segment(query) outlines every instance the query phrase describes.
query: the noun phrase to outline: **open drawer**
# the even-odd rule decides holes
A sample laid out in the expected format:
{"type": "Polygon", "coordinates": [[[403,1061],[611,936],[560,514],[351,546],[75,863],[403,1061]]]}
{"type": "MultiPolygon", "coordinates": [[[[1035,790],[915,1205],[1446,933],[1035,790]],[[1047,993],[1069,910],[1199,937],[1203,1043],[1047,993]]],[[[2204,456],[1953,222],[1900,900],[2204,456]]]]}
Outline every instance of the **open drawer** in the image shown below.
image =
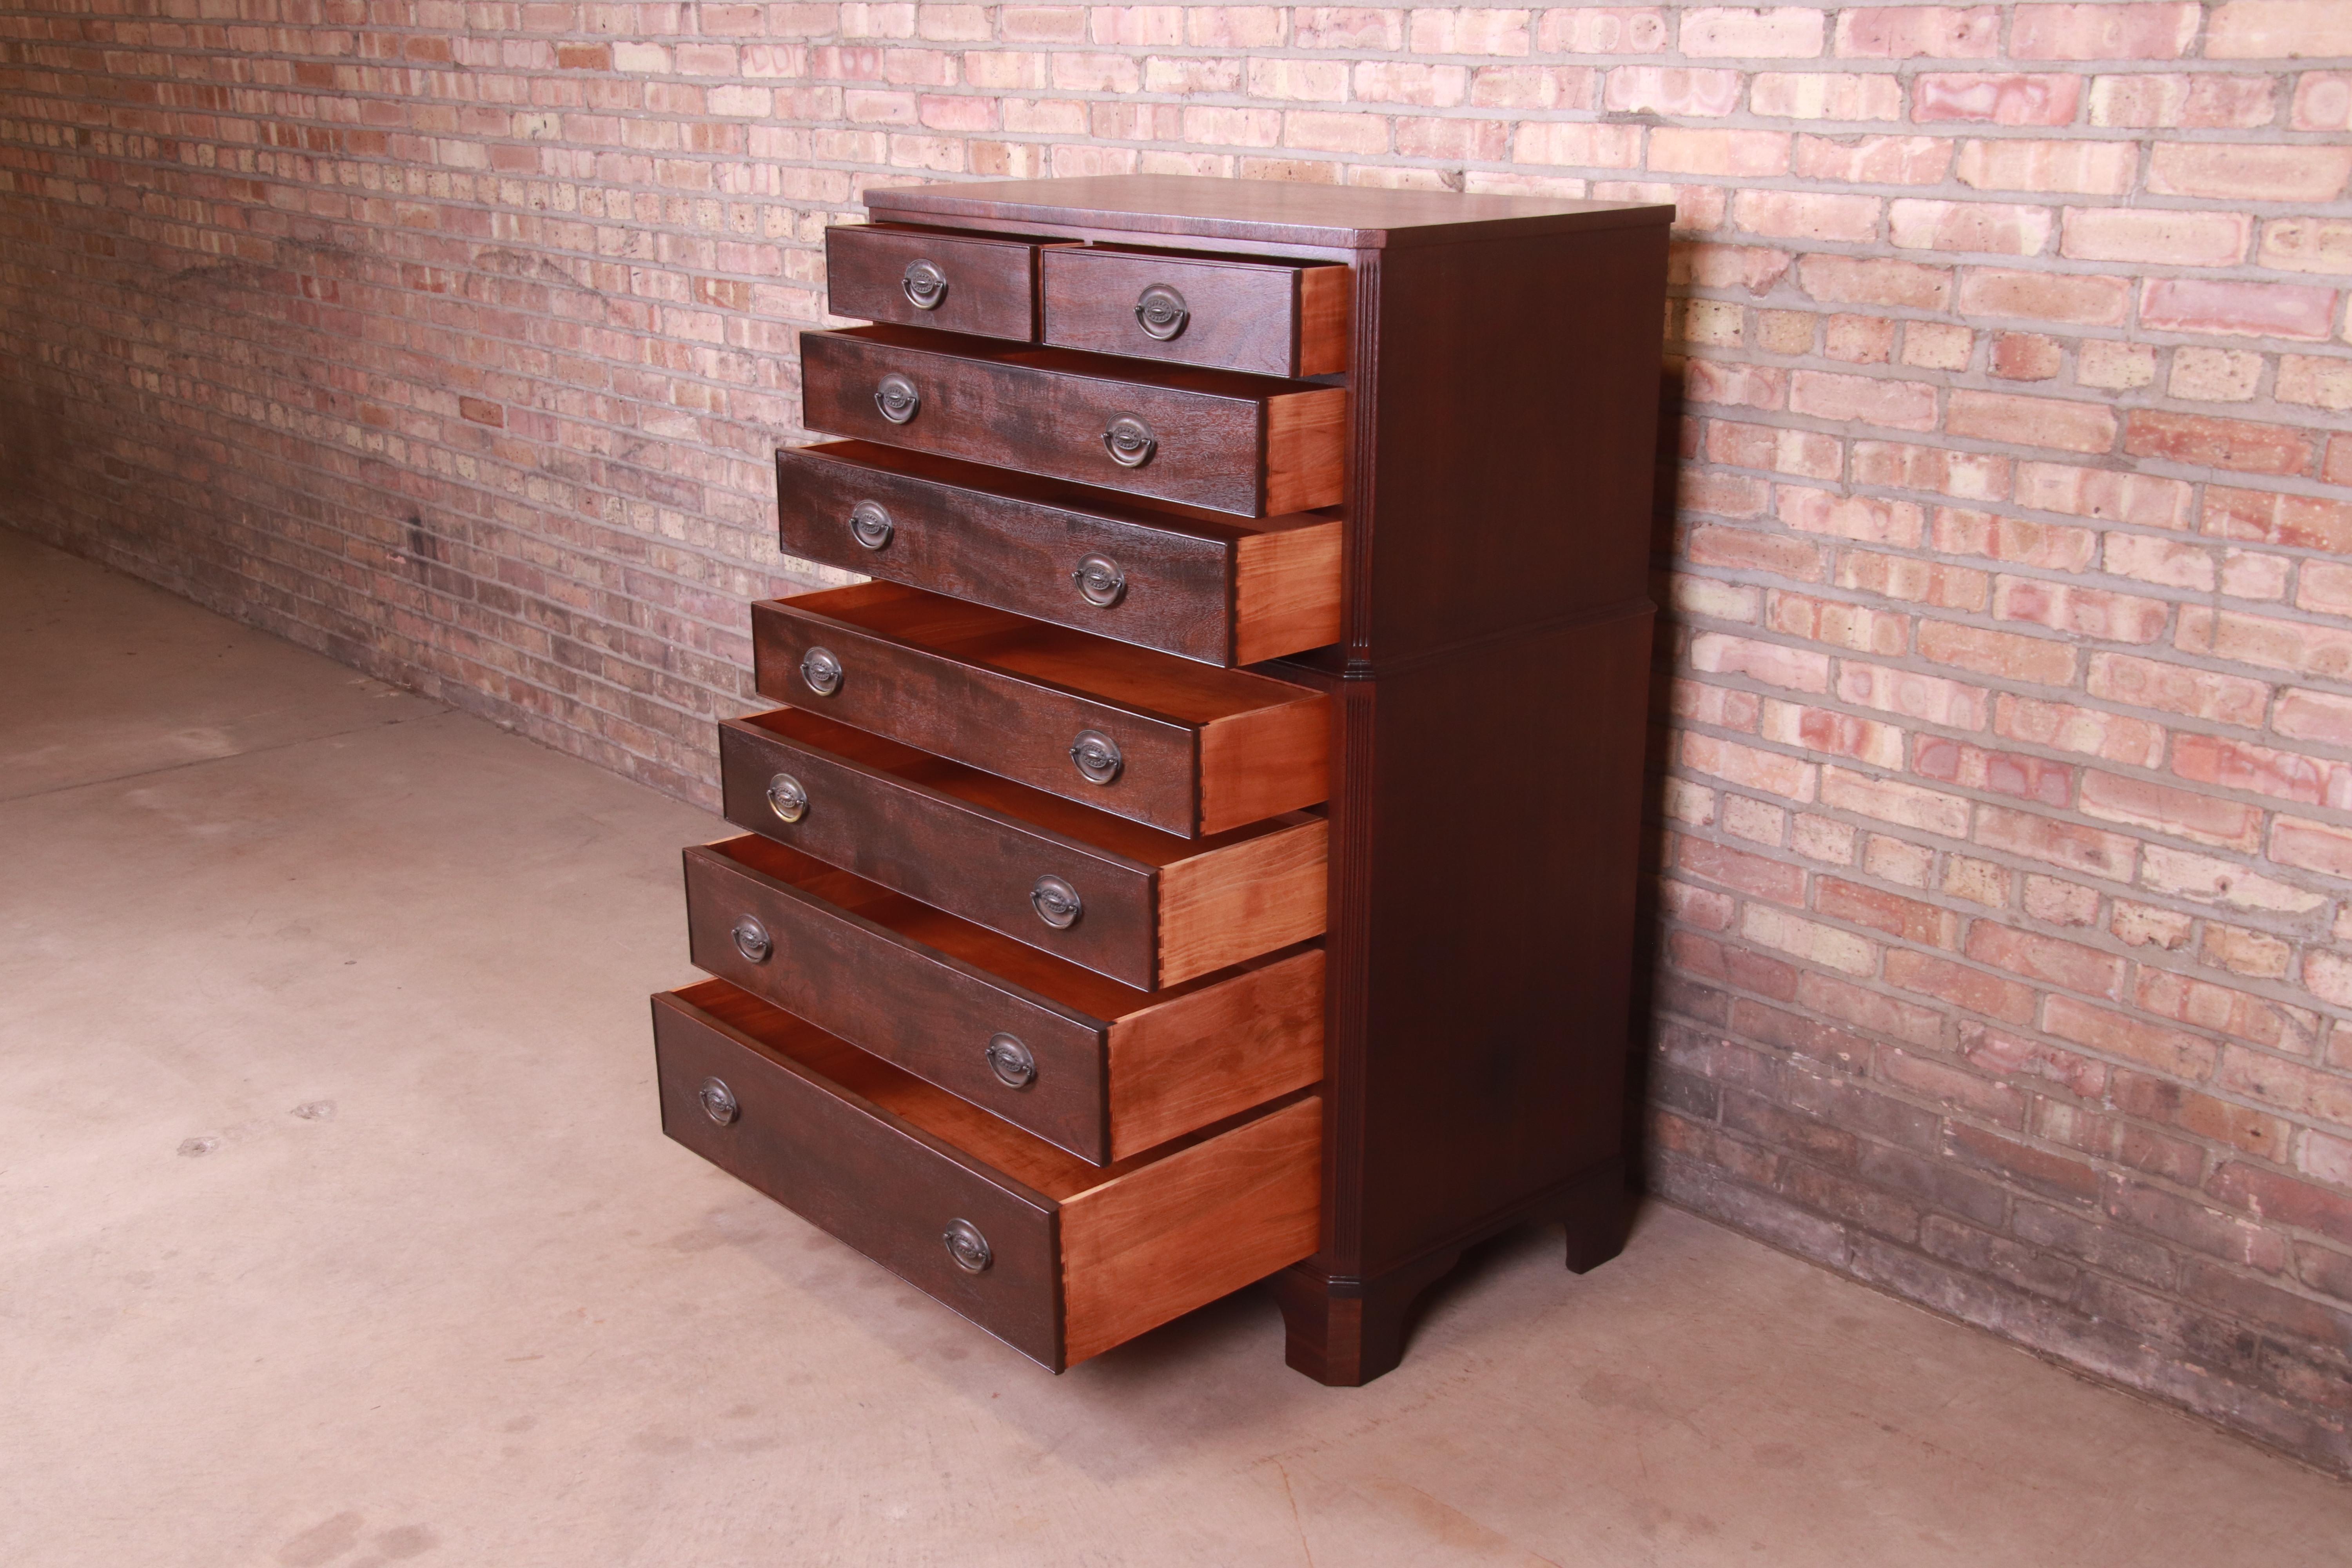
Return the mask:
{"type": "Polygon", "coordinates": [[[1201,839],[1183,839],[798,710],[783,709],[720,724],[725,811],[730,822],[1129,984],[1149,990],[1180,983],[1323,933],[1327,921],[1328,821],[1315,813],[1291,813],[1201,839]]]}
{"type": "Polygon", "coordinates": [[[1318,1246],[1321,1104],[1312,1094],[1296,1097],[1108,1167],[1091,1166],[730,985],[716,980],[653,998],[662,1124],[667,1135],[845,1241],[1027,1355],[1058,1372],[1301,1259],[1318,1246]]]}
{"type": "Polygon", "coordinates": [[[1218,668],[893,584],[875,581],[752,605],[755,680],[761,695],[1167,832],[1195,838],[1324,802],[1328,797],[1330,700],[1321,692],[1245,670],[1218,668]]]}
{"type": "Polygon", "coordinates": [[[1128,1156],[1319,1080],[1323,1063],[1324,956],[1318,945],[1288,950],[1156,992],[1129,988],[754,835],[685,850],[690,959],[702,971],[730,981],[1095,1164],[1128,1156]]]}

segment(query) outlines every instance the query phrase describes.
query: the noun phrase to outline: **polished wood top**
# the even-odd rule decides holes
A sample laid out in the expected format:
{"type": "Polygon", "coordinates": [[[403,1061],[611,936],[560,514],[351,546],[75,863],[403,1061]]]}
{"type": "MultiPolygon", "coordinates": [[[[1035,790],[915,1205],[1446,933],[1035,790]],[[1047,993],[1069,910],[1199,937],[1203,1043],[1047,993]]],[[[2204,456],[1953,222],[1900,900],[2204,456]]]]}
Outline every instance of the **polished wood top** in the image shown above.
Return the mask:
{"type": "Polygon", "coordinates": [[[1531,195],[1481,194],[1152,174],[956,183],[869,189],[866,205],[877,219],[920,223],[961,219],[1346,248],[1385,248],[1527,234],[1665,224],[1674,216],[1671,205],[1596,202],[1531,195]]]}

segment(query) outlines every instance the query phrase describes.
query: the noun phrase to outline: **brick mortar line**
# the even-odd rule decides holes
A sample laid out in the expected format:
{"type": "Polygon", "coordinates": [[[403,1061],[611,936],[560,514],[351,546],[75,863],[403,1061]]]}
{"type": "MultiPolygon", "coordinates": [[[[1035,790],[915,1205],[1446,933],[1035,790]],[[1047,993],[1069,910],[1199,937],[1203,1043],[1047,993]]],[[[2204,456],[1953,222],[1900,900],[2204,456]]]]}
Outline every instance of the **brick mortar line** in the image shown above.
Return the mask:
{"type": "MultiPolygon", "coordinates": [[[[2176,1262],[2181,1256],[2217,1260],[2342,1314],[2347,1311],[2340,1297],[2305,1294],[2321,1289],[2304,1283],[2293,1263],[2275,1275],[2250,1262],[2186,1243],[2156,1230],[2139,1226],[2107,1209],[2102,1197],[2070,1201],[2037,1188],[1999,1168],[1972,1164],[1963,1167],[2010,1198],[2051,1205],[2079,1215],[2094,1215],[2133,1237],[2147,1239],[2176,1262]]],[[[2014,1139],[2027,1147],[2099,1168],[2100,1176],[2115,1175],[2184,1201],[2241,1226],[2271,1227],[2290,1233],[2284,1240],[2318,1246],[2331,1256],[2344,1256],[2342,1243],[2327,1233],[2224,1206],[2200,1189],[2186,1189],[2161,1175],[2109,1157],[2032,1139],[2029,1135],[2014,1139]]],[[[1650,1100],[1648,1105],[1699,1125],[1717,1129],[1740,1144],[1808,1168],[1820,1170],[1871,1191],[1891,1194],[1927,1213],[1940,1213],[1976,1230],[1987,1231],[1987,1225],[1945,1205],[1930,1195],[1902,1187],[1889,1188],[1807,1157],[1799,1150],[1779,1148],[1717,1115],[1704,1118],[1668,1102],[1650,1100]]],[[[1837,1127],[1798,1104],[1741,1084],[1696,1072],[1685,1075],[1716,1087],[1718,1091],[1742,1095],[1816,1125],[1837,1127]]],[[[2137,1289],[2189,1300],[2173,1287],[2154,1285],[2101,1268],[2093,1259],[2080,1258],[2084,1268],[2130,1283],[2137,1289]]],[[[1934,1157],[1894,1141],[1854,1131],[1852,1135],[1869,1143],[1924,1161],[1934,1157]]],[[[1736,1031],[1722,1031],[1731,1037],[1724,1042],[1759,1051],[1775,1049],[1764,1042],[1751,1042],[1736,1031]]],[[[1780,1193],[1777,1187],[1764,1189],[1813,1213],[1839,1217],[1780,1193]]],[[[2180,1131],[2134,1121],[2134,1124],[2174,1137],[2180,1131]]],[[[1930,1110],[1889,1093],[1882,1097],[1917,1110],[1930,1110]]],[[[1996,1136],[2010,1137],[2010,1129],[1986,1128],[1996,1136]]],[[[2049,1248],[2011,1237],[2021,1244],[2043,1252],[2049,1248]]],[[[2282,1171],[2290,1180],[2305,1180],[2294,1172],[2282,1171]]],[[[1953,1120],[1950,1111],[1937,1111],[1939,1120],[1953,1120]]],[[[1726,1167],[1709,1166],[1730,1175],[1726,1167]]],[[[1885,1080],[1864,1079],[1874,1086],[1885,1080]]]]}
{"type": "MultiPolygon", "coordinates": [[[[2120,1273],[2081,1254],[2027,1241],[1943,1205],[1937,1198],[1905,1188],[1887,1188],[1792,1152],[1777,1149],[1717,1118],[1700,1119],[1673,1106],[1659,1105],[1657,1109],[1710,1129],[1743,1146],[1770,1152],[1779,1160],[1826,1173],[1867,1191],[1889,1194],[1926,1216],[1937,1215],[1976,1233],[1993,1236],[2039,1253],[2063,1258],[2080,1272],[2120,1284],[2134,1291],[2237,1322],[2253,1324],[2261,1321],[2239,1312],[2198,1302],[2176,1285],[2158,1285],[2120,1273]]],[[[2214,1261],[2252,1277],[2272,1289],[2322,1307],[2339,1317],[2348,1313],[2343,1298],[2311,1293],[2318,1289],[2303,1283],[2294,1268],[2274,1276],[2254,1266],[2135,1226],[2107,1212],[2097,1200],[2070,1201],[2025,1185],[2020,1179],[1983,1166],[1966,1166],[2012,1201],[2030,1201],[2079,1215],[2091,1215],[2123,1228],[2128,1235],[2154,1241],[2173,1263],[2177,1280],[2181,1258],[2214,1261]]],[[[1659,1153],[1706,1171],[1748,1193],[1761,1193],[1806,1215],[1814,1215],[1841,1227],[1852,1227],[1928,1259],[1977,1283],[2002,1282],[1997,1274],[1990,1279],[1958,1260],[1940,1257],[1918,1244],[1880,1228],[1863,1217],[1838,1214],[1787,1194],[1776,1184],[1761,1187],[1729,1169],[1692,1155],[1666,1149],[1659,1153]]],[[[2058,1306],[2095,1324],[2102,1320],[2074,1303],[2074,1290],[2060,1298],[2005,1281],[2027,1300],[2058,1306]]],[[[1779,1109],[1805,1113],[1763,1095],[1753,1096],[1779,1109]]],[[[1928,1157],[1879,1139],[1871,1141],[1920,1158],[1928,1157]]],[[[2234,1211],[2213,1208],[2210,1201],[2200,1205],[2239,1221],[2234,1211]]],[[[1705,1080],[1743,1094],[1754,1092],[1712,1079],[1705,1080]]],[[[2341,1256],[2331,1238],[2321,1237],[2331,1256],[2341,1256]]],[[[1922,1302],[1890,1289],[1896,1299],[1916,1306],[1922,1302]]],[[[2342,1352],[2333,1352],[2330,1359],[2343,1362],[2342,1352]]],[[[2269,1332],[2256,1329],[2267,1342],[2269,1332]]]]}
{"type": "MultiPolygon", "coordinates": [[[[1847,1071],[1824,1065],[1822,1076],[1833,1082],[1870,1085],[1883,1099],[2042,1146],[2075,1159],[2116,1166],[2141,1179],[2227,1213],[2200,1187],[2190,1187],[2107,1156],[2046,1141],[2024,1128],[2011,1129],[1946,1101],[1921,1100],[1925,1093],[1883,1076],[1876,1070],[1876,1052],[1888,1050],[1948,1065],[1991,1087],[2008,1080],[1985,1072],[1952,1047],[1889,1042],[1866,1026],[1836,1019],[1828,1026],[1874,1048],[1864,1070],[1847,1071]]],[[[2022,1096],[2087,1108],[2122,1121],[2200,1143],[2219,1166],[2242,1162],[2270,1169],[2298,1182],[2314,1182],[2310,1173],[2293,1164],[2257,1155],[2235,1143],[2201,1137],[2179,1125],[2154,1121],[2117,1107],[2105,1089],[2097,1098],[2075,1092],[2057,1079],[2036,1078],[2025,1084],[2007,1083],[2022,1096]]],[[[1996,1021],[1984,1025],[1990,1031],[2026,1038],[2028,1042],[2158,1081],[2180,1081],[2180,1076],[2134,1059],[2104,1052],[2103,1048],[2049,1034],[2038,1024],[2015,1025],[1996,1021]]],[[[2344,1125],[2241,1096],[2212,1080],[2190,1079],[2195,1093],[2289,1123],[2292,1131],[2341,1137],[2344,1125]]],[[[1776,1059],[1804,1063],[1823,1059],[1752,1035],[1730,1022],[1717,1024],[1681,1010],[1674,998],[1661,995],[1653,1001],[1661,1016],[1675,1018],[1700,1033],[1734,1039],[1756,1050],[1780,1053],[1776,1059]]],[[[1693,973],[1662,956],[1659,966],[1666,973],[1730,999],[1749,1002],[1769,1011],[1812,1022],[1818,1015],[1802,1012],[1791,1002],[1762,995],[1729,978],[1693,973]]],[[[1838,972],[1814,969],[1889,1000],[1926,1007],[1912,992],[1883,991],[1838,972]]],[[[2220,1042],[2305,1067],[2308,1065],[2231,1036],[2216,1034],[2220,1042]]],[[[2246,1223],[2304,1228],[2277,1216],[2245,1215],[2246,1223]]],[[[2196,1026],[2153,1015],[2159,1027],[2191,1034],[2196,1026]]],[[[1944,1015],[1957,1025],[1975,1020],[1965,1010],[1944,1015]]],[[[1874,1137],[1864,1129],[1843,1129],[1859,1137],[1874,1137]]],[[[2128,1005],[2109,1005],[2101,1010],[2124,1011],[2128,1005]]],[[[2333,1247],[2344,1245],[2315,1232],[2333,1247]]]]}
{"type": "MultiPolygon", "coordinates": [[[[1963,932],[1955,930],[1961,945],[1947,947],[1819,910],[1812,901],[1790,904],[1675,864],[1662,866],[1655,874],[1660,880],[1681,882],[1710,890],[1724,890],[1740,905],[1760,902],[1777,910],[1793,912],[1822,925],[1868,940],[1882,948],[1947,959],[1980,973],[2002,977],[2040,991],[2070,995],[2094,1005],[2145,1016],[2168,1028],[2186,1032],[2206,1032],[2232,1044],[2311,1069],[2315,1059],[2248,1039],[2214,1026],[2198,1025],[2157,1013],[2128,996],[2114,997],[2084,991],[2066,982],[2009,969],[1968,952],[1963,932]]],[[[2117,959],[2131,967],[2116,983],[2121,986],[2136,978],[2132,971],[2149,969],[2161,975],[2179,973],[2171,968],[2150,963],[2143,947],[2125,942],[2105,928],[2061,928],[2055,931],[2035,929],[2047,924],[2023,910],[1979,906],[1961,910],[1921,896],[1927,889],[1896,889],[1900,884],[1875,889],[1965,919],[1972,930],[1975,921],[1991,920],[1996,929],[2044,937],[2117,959]]],[[[2315,1052],[2329,1033],[2326,1008],[2308,1005],[2308,994],[2290,982],[2218,968],[2191,954],[2191,962],[2231,978],[2206,983],[2303,1013],[2316,1013],[2321,1020],[2313,1036],[2315,1052]]],[[[1769,951],[1855,981],[1875,977],[1883,963],[1874,964],[1873,976],[1856,976],[1778,947],[1769,951]]],[[[1758,854],[1755,858],[1806,872],[1810,878],[1832,873],[1814,863],[1808,864],[1758,854]]],[[[1751,841],[1725,842],[1675,829],[1679,836],[1736,850],[1751,841]]],[[[1839,879],[1869,887],[1863,868],[1849,868],[1839,879]]],[[[1689,926],[1689,921],[1662,912],[1662,918],[1673,924],[1689,926]]],[[[1998,1027],[2024,1027],[2040,1033],[2038,1026],[1991,1025],[1998,1027]]],[[[1818,892],[1809,881],[1805,894],[1810,901],[1818,892]]],[[[1965,1015],[1970,1011],[1963,1005],[1954,1004],[1965,1015]]],[[[2126,986],[2136,996],[2137,985],[2126,986]]]]}

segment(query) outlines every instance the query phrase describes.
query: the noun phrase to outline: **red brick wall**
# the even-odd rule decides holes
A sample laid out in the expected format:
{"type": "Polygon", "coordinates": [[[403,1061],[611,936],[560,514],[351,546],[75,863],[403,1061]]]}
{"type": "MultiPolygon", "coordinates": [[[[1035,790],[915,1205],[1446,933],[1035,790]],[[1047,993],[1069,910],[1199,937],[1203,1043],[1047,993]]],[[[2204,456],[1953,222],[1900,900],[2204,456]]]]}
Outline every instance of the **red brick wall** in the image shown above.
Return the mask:
{"type": "Polygon", "coordinates": [[[873,181],[1140,169],[1674,199],[1682,216],[1668,351],[1684,385],[1679,498],[1668,547],[1653,1185],[1675,1198],[1850,1273],[2340,1468],[2352,1468],[2352,363],[2344,315],[2352,254],[2352,5],[2339,0],[1900,7],[1439,9],[250,0],[0,0],[0,516],[690,799],[711,799],[710,719],[749,705],[742,601],[791,580],[770,547],[767,450],[796,435],[793,331],[818,312],[819,230],[873,181]]]}

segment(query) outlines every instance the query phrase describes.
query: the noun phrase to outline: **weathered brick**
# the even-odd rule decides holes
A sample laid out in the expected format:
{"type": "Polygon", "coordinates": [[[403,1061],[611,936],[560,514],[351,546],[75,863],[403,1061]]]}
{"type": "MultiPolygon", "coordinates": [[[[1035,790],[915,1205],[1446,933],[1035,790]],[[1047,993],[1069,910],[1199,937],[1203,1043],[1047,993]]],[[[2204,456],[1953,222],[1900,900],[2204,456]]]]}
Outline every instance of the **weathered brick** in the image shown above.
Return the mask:
{"type": "Polygon", "coordinates": [[[1930,73],[1914,78],[1912,117],[1916,122],[1964,121],[2018,126],[2063,126],[2075,120],[2081,100],[2082,79],[2071,73],[1930,73]]]}
{"type": "Polygon", "coordinates": [[[2259,841],[2263,816],[2258,807],[2131,776],[2088,770],[2080,782],[2079,808],[2087,816],[2156,830],[2211,846],[2252,851],[2259,841]]]}
{"type": "Polygon", "coordinates": [[[1989,58],[1999,53],[2000,9],[1993,5],[1968,7],[1919,5],[1911,6],[1849,8],[1838,13],[1834,53],[1840,57],[1864,58],[1989,58]]]}
{"type": "Polygon", "coordinates": [[[2065,212],[2060,253],[2071,258],[2095,261],[2147,262],[2174,266],[2226,267],[2243,260],[2251,241],[2252,220],[2244,214],[2196,212],[2164,209],[2069,207],[2065,212]]]}
{"type": "Polygon", "coordinates": [[[2310,434],[2296,427],[2150,409],[2133,409],[2127,418],[2124,447],[2131,456],[2159,458],[2183,464],[2282,475],[2299,475],[2308,472],[2315,462],[2318,448],[2310,434]]]}
{"type": "Polygon", "coordinates": [[[1876,778],[1832,765],[1823,765],[1821,776],[1821,801],[1827,805],[1953,838],[1967,837],[1971,805],[1964,798],[1890,779],[1876,778]]]}
{"type": "Polygon", "coordinates": [[[1997,141],[1971,140],[1962,145],[1954,173],[1962,183],[1979,189],[2059,192],[2122,195],[2132,189],[2138,172],[2137,148],[2126,142],[2035,141],[2004,139],[1997,141]]]}
{"type": "Polygon", "coordinates": [[[2263,146],[2240,143],[2164,142],[2155,147],[2149,165],[2148,190],[2160,195],[2260,201],[2317,203],[2336,200],[2352,175],[2352,148],[2282,145],[2263,146]]]}
{"type": "Polygon", "coordinates": [[[2220,1055],[2217,1047],[2201,1037],[2142,1020],[2053,993],[2042,1006],[2042,1027],[2046,1033],[2110,1056],[2119,1057],[2179,1079],[2202,1079],[2210,1076],[2220,1055]]]}
{"type": "Polygon", "coordinates": [[[2140,310],[2142,324],[2155,330],[2225,335],[2272,336],[2321,342],[2331,336],[2336,297],[2331,289],[2306,286],[2221,279],[2183,278],[2149,279],[2142,286],[2140,310]]]}
{"type": "Polygon", "coordinates": [[[2118,4],[2021,5],[2017,7],[2010,45],[2011,57],[2022,60],[2159,59],[2179,58],[2189,51],[2202,18],[2202,8],[2189,0],[2172,0],[2168,3],[2118,4]]]}
{"type": "Polygon", "coordinates": [[[2160,766],[2165,749],[2165,731],[2160,725],[2103,710],[2004,693],[1996,701],[1994,732],[2011,739],[2145,768],[2160,766]]]}
{"type": "Polygon", "coordinates": [[[2352,56],[2352,19],[2330,0],[2225,0],[2211,15],[2205,53],[2210,58],[2297,58],[2352,56]]]}
{"type": "Polygon", "coordinates": [[[2133,879],[2140,841],[2123,835],[2031,813],[1988,805],[1979,811],[1974,841],[1985,847],[2125,882],[2133,879]]]}
{"type": "Polygon", "coordinates": [[[1958,304],[1962,312],[2087,325],[2121,325],[2127,317],[2131,301],[2130,285],[2117,278],[1971,268],[1963,280],[1958,304]]]}
{"type": "Polygon", "coordinates": [[[1889,237],[1897,247],[1952,251],[1974,251],[2021,256],[2036,255],[2043,249],[2052,229],[2052,212],[2044,207],[1986,202],[1953,202],[1907,198],[1895,200],[1888,206],[1889,237]]]}

